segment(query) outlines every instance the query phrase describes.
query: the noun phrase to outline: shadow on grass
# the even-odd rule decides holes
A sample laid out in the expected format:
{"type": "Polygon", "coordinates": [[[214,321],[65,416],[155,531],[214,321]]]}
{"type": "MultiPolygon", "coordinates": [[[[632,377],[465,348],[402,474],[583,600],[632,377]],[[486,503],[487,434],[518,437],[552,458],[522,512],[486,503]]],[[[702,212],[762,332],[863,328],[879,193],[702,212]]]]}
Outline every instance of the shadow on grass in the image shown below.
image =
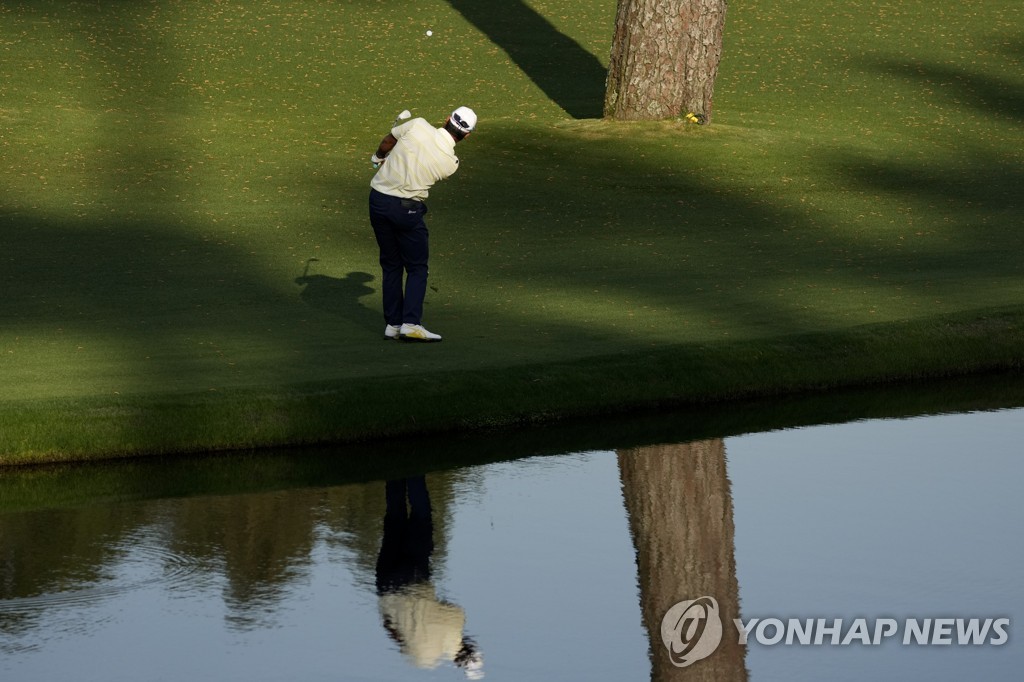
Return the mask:
{"type": "MultiPolygon", "coordinates": [[[[431,371],[459,370],[483,361],[496,362],[496,376],[521,356],[540,365],[551,359],[613,353],[641,354],[651,346],[647,332],[631,333],[623,298],[672,310],[679,320],[689,313],[734,328],[746,325],[762,337],[805,330],[830,319],[827,303],[810,311],[778,293],[796,278],[814,279],[817,285],[861,286],[868,298],[889,295],[894,284],[944,272],[956,274],[960,288],[999,272],[1015,272],[1020,266],[1002,250],[983,262],[963,262],[962,253],[946,244],[933,253],[891,250],[853,232],[812,225],[801,213],[722,190],[710,176],[648,167],[643,159],[596,144],[579,145],[573,160],[539,170],[554,175],[567,168],[574,174],[571,194],[559,182],[537,182],[536,159],[552,157],[561,140],[506,131],[488,132],[488,158],[462,179],[459,191],[474,200],[445,206],[446,221],[474,226],[458,236],[480,281],[503,285],[529,281],[531,290],[578,297],[584,311],[599,303],[602,291],[615,303],[609,315],[619,327],[590,325],[584,338],[579,322],[564,314],[539,315],[529,300],[493,313],[515,329],[495,336],[467,294],[455,301],[462,315],[488,334],[486,343],[443,344],[431,357],[431,371]],[[476,216],[506,210],[507,225],[491,220],[480,230],[476,216]],[[539,354],[542,336],[561,356],[539,354]],[[530,187],[510,203],[509,188],[530,187]],[[634,218],[639,205],[646,214],[643,222],[634,218]]],[[[50,329],[68,339],[67,354],[74,352],[74,338],[110,337],[120,375],[147,389],[231,372],[215,344],[242,335],[283,368],[278,373],[281,388],[329,362],[361,361],[363,350],[357,342],[341,342],[322,324],[308,329],[334,348],[322,354],[299,354],[298,338],[268,328],[300,325],[310,309],[366,329],[374,341],[379,315],[360,303],[373,276],[358,270],[340,278],[306,272],[294,282],[303,288],[304,304],[283,298],[259,263],[236,245],[203,240],[193,228],[171,222],[64,222],[10,214],[0,217],[0,249],[13,263],[4,273],[9,328],[50,329]],[[153,347],[176,346],[175,356],[153,361],[153,347]]],[[[136,418],[120,425],[125,444],[142,441],[152,426],[136,418]]],[[[927,165],[907,172],[923,184],[913,192],[943,194],[950,189],[929,178],[927,165]]],[[[288,420],[288,414],[260,413],[258,403],[251,417],[255,434],[262,421],[288,420]]],[[[954,243],[979,249],[976,235],[956,234],[954,243]]],[[[974,209],[956,205],[950,216],[965,221],[974,209]]],[[[705,342],[714,335],[691,330],[684,337],[705,342]]],[[[415,417],[416,408],[401,409],[399,418],[415,417]]],[[[451,373],[443,378],[457,386],[460,376],[451,373]]],[[[608,377],[609,386],[631,377],[608,377]]],[[[419,365],[405,367],[416,378],[419,365]]],[[[188,431],[202,432],[202,425],[189,425],[188,431]]]]}
{"type": "MultiPolygon", "coordinates": [[[[1007,119],[1019,122],[1024,120],[1024,87],[1020,82],[1004,77],[961,69],[945,64],[910,61],[904,59],[862,58],[861,62],[866,70],[873,71],[890,78],[896,78],[917,83],[929,89],[939,89],[943,102],[948,109],[950,117],[956,118],[962,110],[971,109],[996,119],[1007,119]]],[[[1006,46],[1001,50],[1007,57],[1009,63],[1019,62],[1024,51],[1024,41],[1017,40],[1013,45],[1006,46]]],[[[1020,72],[1009,71],[1015,75],[1020,72]]]]}
{"type": "MultiPolygon", "coordinates": [[[[475,276],[494,273],[527,283],[561,301],[577,298],[580,310],[598,309],[603,298],[616,303],[586,328],[588,337],[616,338],[627,348],[637,347],[629,338],[646,311],[659,310],[677,321],[685,338],[702,341],[716,338],[718,327],[761,337],[906,317],[923,317],[948,311],[933,305],[934,298],[989,281],[993,275],[1019,273],[1019,260],[1008,256],[1008,240],[1016,239],[1003,220],[992,220],[985,237],[969,227],[979,225],[978,202],[994,214],[1017,209],[1020,173],[980,152],[964,164],[979,171],[974,178],[962,182],[928,162],[901,167],[879,160],[819,156],[812,163],[828,168],[837,181],[858,188],[867,182],[884,203],[893,192],[906,192],[909,204],[941,198],[951,227],[926,238],[903,240],[903,225],[888,231],[864,230],[829,210],[802,210],[754,191],[744,193],[684,165],[668,169],[648,166],[621,145],[577,144],[572,160],[559,160],[558,151],[573,134],[555,130],[543,135],[501,130],[488,132],[485,168],[462,179],[459,192],[471,200],[451,207],[453,225],[478,224],[484,215],[506,215],[483,234],[467,230],[461,244],[473,241],[475,276]],[[548,182],[529,164],[542,158],[553,158],[548,182]],[[508,186],[529,187],[509,202],[508,186]]],[[[513,303],[508,308],[560,338],[572,338],[570,314],[545,313],[544,306],[513,303]]],[[[577,334],[573,344],[583,353],[589,340],[577,334]]]]}
{"type": "Polygon", "coordinates": [[[571,116],[576,119],[597,118],[603,116],[603,103],[607,70],[599,60],[574,40],[561,32],[546,18],[522,0],[505,0],[497,3],[474,0],[448,0],[450,5],[503,50],[541,90],[571,116]]]}
{"type": "MultiPolygon", "coordinates": [[[[644,351],[652,345],[646,329],[632,330],[631,314],[653,305],[694,326],[675,335],[674,342],[715,339],[715,325],[762,336],[799,332],[835,321],[829,300],[793,297],[810,286],[858,289],[863,308],[894,293],[894,287],[919,283],[935,273],[963,289],[996,273],[1019,273],[1019,260],[1006,243],[982,243],[964,230],[934,249],[901,250],[840,225],[815,223],[811,217],[762,195],[738,193],[715,177],[674,161],[667,169],[651,165],[640,150],[576,139],[574,132],[493,128],[478,140],[486,152],[458,176],[459,192],[470,199],[445,208],[453,224],[468,226],[459,237],[466,282],[508,288],[510,294],[481,296],[478,304],[468,290],[455,300],[467,328],[484,335],[487,343],[443,344],[431,353],[435,373],[485,366],[501,370],[510,365],[644,351]],[[612,325],[587,325],[572,315],[602,304],[612,325]],[[535,300],[522,300],[515,288],[526,282],[535,300]],[[966,263],[961,254],[971,249],[980,257],[966,263]],[[498,319],[507,326],[495,334],[489,323],[498,319]],[[545,297],[561,299],[562,309],[551,306],[545,297]]],[[[136,221],[64,220],[22,212],[0,215],[0,251],[10,264],[4,271],[6,329],[48,330],[44,343],[66,343],[68,363],[80,339],[109,338],[117,371],[141,390],[197,380],[216,370],[226,376],[245,370],[232,368],[217,346],[224,338],[243,336],[259,349],[258,363],[279,362],[281,386],[318,369],[324,360],[361,362],[366,356],[321,326],[312,330],[331,351],[300,355],[296,337],[275,330],[301,324],[310,309],[369,330],[376,329],[381,317],[358,301],[371,292],[366,273],[354,272],[341,279],[307,272],[298,278],[307,306],[286,299],[248,249],[224,240],[227,230],[210,229],[222,239],[210,241],[195,227],[162,217],[162,205],[151,201],[156,191],[187,196],[190,188],[158,174],[165,184],[117,197],[125,181],[188,153],[161,141],[157,125],[141,126],[153,139],[136,145],[123,129],[109,129],[107,161],[127,164],[108,178],[107,199],[152,215],[136,221]],[[153,346],[178,345],[172,356],[153,361],[153,346]]],[[[456,0],[451,4],[507,51],[553,99],[577,118],[599,115],[602,72],[597,61],[522,2],[503,3],[501,10],[456,0]]],[[[1020,170],[978,155],[964,163],[978,173],[971,182],[955,181],[934,163],[884,164],[870,160],[829,159],[837,177],[883,191],[899,190],[950,202],[948,217],[953,224],[974,222],[978,201],[995,210],[1019,211],[1020,170]]],[[[126,61],[127,90],[144,97],[151,80],[126,61]]],[[[125,421],[124,442],[131,444],[149,425],[125,421]]],[[[984,100],[998,112],[1016,106],[1016,96],[984,100]]],[[[173,62],[172,48],[144,52],[173,62]]],[[[902,295],[925,300],[930,292],[919,287],[902,295]]],[[[414,377],[422,365],[405,365],[414,377]]]]}
{"type": "Polygon", "coordinates": [[[359,301],[363,297],[374,294],[376,290],[366,284],[375,279],[373,275],[361,271],[352,272],[342,277],[332,277],[322,274],[308,274],[308,265],[305,273],[294,281],[303,288],[300,296],[307,305],[330,315],[341,316],[367,330],[373,329],[383,324],[383,314],[370,309],[359,301]]]}
{"type": "MultiPolygon", "coordinates": [[[[945,267],[961,267],[967,285],[972,277],[1020,275],[1024,269],[1019,259],[1006,258],[1006,253],[1020,250],[1020,238],[1008,226],[1008,221],[1024,213],[1024,169],[1021,148],[1008,148],[996,137],[986,135],[984,125],[987,120],[994,126],[1005,126],[1007,121],[1024,122],[1024,85],[1019,81],[935,63],[906,63],[896,60],[864,59],[865,68],[891,78],[899,78],[928,89],[940,88],[948,117],[955,120],[960,109],[972,109],[981,117],[975,127],[952,125],[947,127],[955,135],[950,141],[956,151],[932,162],[881,160],[866,155],[836,154],[828,161],[849,187],[883,195],[903,195],[905,202],[941,209],[947,219],[941,225],[922,225],[919,229],[947,231],[961,247],[939,256],[923,256],[919,263],[925,264],[928,258],[946,260],[945,267]]],[[[1024,43],[1017,39],[1012,46],[1005,46],[1003,51],[1017,60],[1024,49],[1024,43]]]]}
{"type": "MultiPolygon", "coordinates": [[[[68,340],[69,347],[97,342],[100,337],[119,339],[137,350],[120,355],[120,363],[143,363],[155,346],[166,345],[169,339],[179,339],[182,345],[216,339],[232,333],[260,333],[250,328],[252,311],[268,301],[281,301],[281,294],[254,275],[254,268],[235,246],[211,241],[190,233],[181,226],[164,222],[93,221],[29,218],[0,212],[0,251],[11,258],[3,272],[5,332],[35,334],[68,340]]],[[[186,366],[168,367],[173,376],[191,375],[186,366]]],[[[190,353],[184,351],[178,360],[187,364],[190,353]]],[[[147,381],[160,381],[154,376],[147,381]]]]}

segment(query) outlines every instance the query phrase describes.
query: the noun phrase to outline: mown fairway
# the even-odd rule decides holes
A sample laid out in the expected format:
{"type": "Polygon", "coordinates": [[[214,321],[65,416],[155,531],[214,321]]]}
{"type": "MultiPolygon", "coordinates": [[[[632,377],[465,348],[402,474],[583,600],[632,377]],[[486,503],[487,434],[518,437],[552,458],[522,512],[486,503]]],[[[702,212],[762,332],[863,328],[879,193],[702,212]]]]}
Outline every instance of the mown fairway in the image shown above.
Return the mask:
{"type": "MultiPolygon", "coordinates": [[[[360,431],[358,405],[393,405],[403,429],[431,423],[423,404],[443,400],[450,413],[501,421],[503,407],[483,404],[474,387],[510,385],[526,403],[524,370],[546,377],[545,366],[560,366],[562,394],[542,409],[572,408],[575,396],[601,394],[604,408],[637,397],[620,393],[635,357],[643,384],[664,357],[693,357],[735,341],[756,356],[758,343],[813,332],[827,355],[829,334],[875,334],[900,347],[898,323],[913,322],[906,355],[934,354],[951,319],[980,339],[1018,332],[1024,294],[1020,234],[1024,180],[1024,8],[1015,0],[832,3],[745,1],[731,2],[713,123],[610,124],[599,119],[614,8],[610,0],[343,2],[132,0],[107,3],[13,0],[0,6],[0,408],[2,453],[91,453],[241,445],[389,432],[379,423],[360,431]],[[437,123],[459,103],[480,114],[479,131],[459,147],[462,169],[431,194],[432,262],[425,325],[445,335],[445,343],[416,348],[382,342],[376,247],[365,216],[371,153],[403,107],[437,123]],[[332,432],[324,415],[303,422],[274,399],[330,402],[354,423],[332,432]],[[980,333],[977,319],[991,310],[1003,321],[980,333]],[[587,374],[611,358],[618,375],[587,374]]],[[[830,368],[804,384],[843,383],[830,368]]],[[[961,352],[948,370],[971,369],[961,352]]]]}

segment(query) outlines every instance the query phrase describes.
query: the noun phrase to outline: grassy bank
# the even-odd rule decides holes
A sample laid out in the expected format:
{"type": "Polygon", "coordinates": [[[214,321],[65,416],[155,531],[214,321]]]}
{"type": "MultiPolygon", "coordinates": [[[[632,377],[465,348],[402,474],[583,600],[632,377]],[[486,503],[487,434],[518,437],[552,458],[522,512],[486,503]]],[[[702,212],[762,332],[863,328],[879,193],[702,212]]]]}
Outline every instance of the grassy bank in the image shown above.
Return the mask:
{"type": "Polygon", "coordinates": [[[996,371],[1019,371],[1022,367],[1019,350],[1024,342],[1024,312],[994,310],[980,315],[851,328],[842,331],[672,348],[492,370],[450,370],[358,380],[211,393],[79,399],[75,401],[26,401],[6,413],[10,426],[0,438],[0,450],[19,455],[0,458],[0,464],[105,458],[138,454],[185,453],[282,445],[350,442],[481,429],[533,426],[563,418],[709,404],[996,371]]]}
{"type": "Polygon", "coordinates": [[[0,8],[0,254],[4,295],[0,301],[0,451],[3,463],[377,437],[688,401],[697,402],[1018,366],[1024,293],[1019,232],[1024,139],[1019,2],[866,4],[839,9],[815,3],[732,2],[712,127],[677,122],[619,125],[598,120],[614,5],[604,2],[504,3],[486,13],[462,1],[393,3],[238,2],[203,4],[153,0],[107,5],[21,0],[0,8]],[[411,347],[382,342],[376,250],[365,217],[369,154],[401,107],[436,120],[460,102],[477,108],[481,130],[459,148],[463,168],[431,200],[432,262],[425,323],[447,337],[439,346],[411,347]]]}
{"type": "Polygon", "coordinates": [[[363,483],[452,470],[496,462],[576,452],[622,450],[735,436],[781,429],[873,419],[915,418],[943,413],[1001,409],[1024,405],[1024,386],[1019,375],[974,374],[964,378],[916,382],[876,389],[833,390],[796,397],[732,401],[727,406],[709,405],[601,416],[597,419],[567,419],[534,428],[496,431],[478,430],[335,445],[232,452],[222,457],[210,453],[138,458],[125,461],[43,465],[8,468],[0,479],[0,513],[73,507],[104,500],[110,502],[197,495],[223,495],[363,483]]]}

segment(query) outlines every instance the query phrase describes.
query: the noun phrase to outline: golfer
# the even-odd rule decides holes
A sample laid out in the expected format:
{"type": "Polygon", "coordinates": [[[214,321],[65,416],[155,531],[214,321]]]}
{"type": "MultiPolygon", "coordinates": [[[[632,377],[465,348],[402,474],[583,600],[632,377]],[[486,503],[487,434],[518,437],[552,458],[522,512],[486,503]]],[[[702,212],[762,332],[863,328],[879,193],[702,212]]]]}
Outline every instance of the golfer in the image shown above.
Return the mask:
{"type": "Polygon", "coordinates": [[[414,118],[398,124],[382,140],[371,161],[378,169],[370,184],[369,216],[379,248],[382,277],[383,311],[386,323],[385,338],[437,343],[443,338],[421,326],[428,274],[428,231],[424,218],[428,208],[424,202],[430,189],[435,183],[452,175],[458,168],[459,160],[454,152],[455,146],[476,128],[477,117],[473,110],[464,106],[456,109],[448,116],[443,127],[437,129],[422,118],[414,118]]]}

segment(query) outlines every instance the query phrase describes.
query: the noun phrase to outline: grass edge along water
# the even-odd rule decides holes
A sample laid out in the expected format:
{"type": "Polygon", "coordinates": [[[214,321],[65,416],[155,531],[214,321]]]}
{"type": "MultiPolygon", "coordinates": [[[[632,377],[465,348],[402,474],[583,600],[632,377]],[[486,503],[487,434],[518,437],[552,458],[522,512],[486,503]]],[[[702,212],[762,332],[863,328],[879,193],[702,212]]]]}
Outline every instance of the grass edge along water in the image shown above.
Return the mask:
{"type": "Polygon", "coordinates": [[[663,349],[569,362],[481,371],[450,372],[311,385],[284,390],[241,390],[228,393],[66,401],[38,401],[2,406],[8,426],[0,437],[0,465],[247,449],[288,445],[357,442],[392,437],[538,425],[565,418],[718,403],[857,387],[895,385],[907,382],[996,371],[1015,372],[1024,367],[1019,350],[1024,342],[1024,309],[1000,309],[977,314],[858,327],[843,331],[663,349]],[[406,400],[395,419],[396,394],[416,396],[406,400]]]}
{"type": "Polygon", "coordinates": [[[587,118],[599,114],[601,64],[611,35],[610,4],[548,0],[514,10],[554,41],[529,40],[463,4],[416,0],[398,21],[390,4],[325,5],[313,2],[198,5],[152,1],[134,4],[15,3],[1,10],[0,45],[5,51],[0,151],[1,320],[0,450],[3,464],[353,440],[540,421],[566,416],[1012,368],[1020,364],[1021,113],[1020,2],[835,5],[799,1],[785,5],[754,0],[730,6],[713,124],[623,125],[587,118]],[[436,192],[430,321],[447,340],[421,364],[381,359],[378,316],[367,278],[376,264],[364,210],[369,155],[396,111],[406,106],[432,118],[473,97],[482,101],[480,130],[466,146],[459,176],[436,192]],[[391,73],[410,74],[400,100],[380,95],[391,73]],[[301,295],[294,279],[316,257],[316,269],[301,295]],[[436,12],[428,42],[415,17],[436,12]],[[552,68],[548,54],[580,68],[552,68]]]}

